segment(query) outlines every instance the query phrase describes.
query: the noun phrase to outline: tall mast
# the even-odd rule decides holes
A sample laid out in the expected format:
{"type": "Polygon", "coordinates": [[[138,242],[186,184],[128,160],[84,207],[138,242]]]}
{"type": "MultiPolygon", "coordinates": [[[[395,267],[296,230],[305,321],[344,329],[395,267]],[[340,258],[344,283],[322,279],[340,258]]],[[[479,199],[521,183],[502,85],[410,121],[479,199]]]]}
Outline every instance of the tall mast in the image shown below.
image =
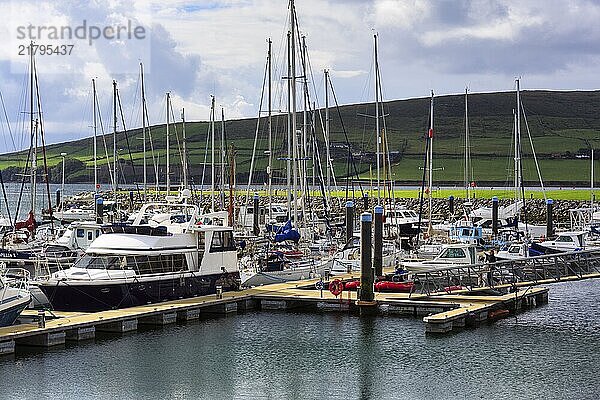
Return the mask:
{"type": "Polygon", "coordinates": [[[170,109],[170,92],[167,92],[166,95],[166,192],[168,196],[170,192],[170,142],[169,133],[170,117],[169,113],[170,109]]]}
{"type": "Polygon", "coordinates": [[[32,199],[32,203],[31,209],[34,215],[36,210],[37,184],[37,158],[38,136],[38,131],[39,123],[37,117],[34,122],[34,137],[33,135],[34,141],[33,148],[32,171],[32,193],[31,191],[32,199]]]}
{"type": "Polygon", "coordinates": [[[464,182],[466,193],[466,199],[470,199],[470,163],[469,150],[470,152],[469,145],[469,134],[468,111],[468,86],[465,90],[465,149],[464,172],[464,182]]]}
{"type": "Polygon", "coordinates": [[[428,165],[429,185],[429,230],[431,233],[432,221],[432,206],[433,174],[433,147],[434,125],[434,93],[432,89],[431,93],[430,110],[430,119],[429,138],[430,142],[429,147],[429,167],[428,165]]]}
{"type": "Polygon", "coordinates": [[[375,116],[376,120],[376,139],[377,143],[376,154],[377,159],[376,163],[377,173],[377,192],[378,202],[380,203],[381,192],[380,187],[380,154],[381,138],[380,134],[379,101],[379,79],[378,52],[377,34],[374,34],[374,52],[375,86],[375,98],[376,112],[375,116]]]}
{"type": "Polygon", "coordinates": [[[37,149],[37,121],[34,117],[34,61],[33,42],[31,42],[30,49],[30,133],[31,141],[30,145],[33,146],[33,152],[31,176],[30,178],[31,182],[31,211],[35,214],[36,189],[37,149]]]}
{"type": "Polygon", "coordinates": [[[292,136],[292,142],[293,148],[292,155],[293,185],[294,201],[293,205],[294,211],[294,223],[297,224],[298,218],[297,195],[298,175],[297,177],[298,146],[296,112],[296,63],[295,30],[296,20],[294,0],[290,0],[291,14],[290,22],[291,26],[290,48],[291,64],[291,90],[292,136]]]}
{"type": "Polygon", "coordinates": [[[223,209],[225,209],[225,194],[224,190],[225,182],[225,155],[226,151],[225,146],[225,127],[224,110],[221,106],[221,134],[220,169],[220,176],[221,174],[220,183],[220,196],[222,204],[223,209]]]}
{"type": "Polygon", "coordinates": [[[187,155],[186,134],[185,115],[185,111],[183,107],[181,112],[182,126],[182,139],[183,143],[182,147],[183,155],[183,162],[182,160],[183,168],[183,187],[184,189],[188,187],[188,174],[187,155]]]}
{"type": "Polygon", "coordinates": [[[215,100],[214,96],[211,96],[211,122],[210,120],[211,126],[211,203],[212,211],[215,211],[215,100]]]}
{"type": "Polygon", "coordinates": [[[113,184],[113,191],[116,193],[118,189],[118,184],[117,161],[118,157],[117,156],[117,138],[116,140],[117,134],[117,84],[116,80],[113,80],[113,175],[114,179],[113,184]]]}
{"type": "Polygon", "coordinates": [[[141,90],[142,112],[142,134],[143,146],[143,182],[144,202],[147,198],[147,170],[146,147],[146,127],[145,98],[144,73],[143,69],[143,65],[144,64],[140,63],[141,83],[141,90]]]}
{"type": "Polygon", "coordinates": [[[268,109],[268,148],[269,150],[268,167],[267,173],[268,177],[268,187],[269,209],[269,223],[272,219],[272,209],[271,205],[272,201],[272,195],[271,191],[272,185],[272,86],[271,82],[272,76],[272,42],[270,38],[268,40],[268,109]]]}
{"type": "MultiPolygon", "coordinates": [[[[306,63],[307,52],[306,41],[304,34],[301,38],[302,46],[302,71],[303,81],[303,114],[302,143],[300,161],[300,187],[303,198],[306,194],[307,176],[307,157],[308,153],[307,140],[308,118],[307,110],[308,108],[308,85],[306,63]]],[[[306,225],[306,220],[305,201],[302,201],[302,209],[303,221],[306,225]]]]}
{"type": "Polygon", "coordinates": [[[520,79],[516,78],[516,112],[515,116],[516,120],[515,139],[515,195],[516,202],[520,200],[521,190],[520,191],[521,183],[521,150],[520,145],[521,123],[520,112],[521,108],[520,101],[520,79]]]}
{"type": "Polygon", "coordinates": [[[329,102],[329,72],[326,68],[324,71],[325,97],[325,135],[326,157],[326,182],[327,180],[326,196],[328,196],[330,192],[331,188],[331,172],[329,167],[330,163],[330,125],[329,102]]]}
{"type": "Polygon", "coordinates": [[[594,149],[595,148],[591,147],[591,177],[590,181],[591,181],[590,187],[591,191],[591,197],[590,199],[591,203],[590,203],[592,208],[593,208],[594,202],[594,149]]]}
{"type": "Polygon", "coordinates": [[[288,69],[287,78],[287,89],[288,93],[287,106],[288,111],[287,116],[287,146],[286,169],[287,204],[288,213],[291,213],[291,195],[292,191],[291,178],[291,169],[292,147],[292,129],[291,120],[292,116],[291,109],[291,94],[292,90],[291,75],[291,61],[290,42],[291,32],[288,31],[287,36],[287,65],[288,69]]]}
{"type": "Polygon", "coordinates": [[[94,190],[96,194],[98,191],[98,185],[97,162],[97,105],[96,98],[97,100],[96,86],[95,79],[92,79],[93,93],[93,123],[94,141],[93,146],[94,156],[93,154],[94,162],[94,190]]]}

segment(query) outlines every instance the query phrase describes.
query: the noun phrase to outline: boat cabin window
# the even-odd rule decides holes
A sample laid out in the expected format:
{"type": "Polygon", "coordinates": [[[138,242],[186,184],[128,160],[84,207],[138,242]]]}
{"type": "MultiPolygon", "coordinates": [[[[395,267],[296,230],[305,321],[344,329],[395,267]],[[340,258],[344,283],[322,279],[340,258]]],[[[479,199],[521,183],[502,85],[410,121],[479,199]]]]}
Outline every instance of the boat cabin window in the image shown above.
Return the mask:
{"type": "Polygon", "coordinates": [[[520,246],[511,246],[509,250],[509,253],[512,254],[516,254],[520,253],[520,246]]]}
{"type": "Polygon", "coordinates": [[[469,229],[463,229],[462,231],[462,235],[465,236],[471,236],[471,230],[469,229]]]}
{"type": "Polygon", "coordinates": [[[127,256],[127,264],[129,268],[133,268],[135,270],[141,275],[147,274],[166,273],[182,271],[186,269],[186,258],[184,254],[163,254],[156,256],[127,256]]]}
{"type": "Polygon", "coordinates": [[[559,236],[558,238],[557,236],[556,242],[573,242],[573,238],[569,236],[559,236]]]}
{"type": "Polygon", "coordinates": [[[235,251],[236,249],[232,231],[214,231],[212,236],[212,240],[210,250],[210,252],[214,252],[235,251]]]}
{"type": "Polygon", "coordinates": [[[88,231],[87,234],[87,239],[88,241],[92,241],[93,239],[93,233],[92,231],[88,231]]]}
{"type": "Polygon", "coordinates": [[[137,271],[140,274],[149,274],[175,272],[186,269],[186,259],[184,254],[164,254],[153,256],[96,256],[86,255],[77,262],[75,266],[81,268],[95,269],[118,270],[124,269],[137,271]]]}
{"type": "Polygon", "coordinates": [[[85,233],[84,229],[78,228],[76,231],[77,238],[83,238],[85,237],[85,233]]]}
{"type": "Polygon", "coordinates": [[[449,248],[444,251],[440,258],[466,258],[466,254],[462,248],[449,248]]]}
{"type": "Polygon", "coordinates": [[[97,239],[100,235],[100,230],[96,229],[98,230],[95,230],[95,236],[97,239]]]}
{"type": "Polygon", "coordinates": [[[85,255],[76,262],[74,266],[79,268],[96,269],[102,269],[113,270],[122,269],[127,265],[122,263],[122,257],[116,256],[97,256],[85,255]]]}

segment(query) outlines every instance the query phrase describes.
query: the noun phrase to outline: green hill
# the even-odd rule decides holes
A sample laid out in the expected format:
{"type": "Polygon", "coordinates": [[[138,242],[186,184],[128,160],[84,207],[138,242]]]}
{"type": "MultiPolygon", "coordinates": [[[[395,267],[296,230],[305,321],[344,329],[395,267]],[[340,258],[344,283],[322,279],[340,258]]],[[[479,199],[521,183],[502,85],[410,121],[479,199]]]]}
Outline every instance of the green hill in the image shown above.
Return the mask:
{"type": "MultiPolygon", "coordinates": [[[[522,139],[524,155],[524,179],[530,183],[538,182],[527,132],[528,125],[545,184],[589,186],[590,172],[589,148],[597,145],[600,129],[600,91],[523,91],[520,96],[528,119],[522,121],[522,139]]],[[[511,182],[513,157],[513,111],[515,104],[515,92],[469,94],[469,119],[473,176],[479,184],[503,185],[511,182]]],[[[429,106],[429,97],[385,102],[384,107],[386,116],[385,121],[394,180],[400,184],[414,184],[421,180],[424,146],[423,137],[427,130],[429,106]]],[[[353,173],[348,167],[348,148],[341,120],[345,129],[358,173],[364,178],[375,175],[375,120],[364,115],[374,115],[374,103],[349,105],[331,110],[332,152],[337,176],[343,177],[353,173]]],[[[464,95],[435,97],[434,181],[447,184],[460,184],[463,179],[464,137],[464,95]]],[[[93,150],[92,137],[71,142],[48,145],[46,151],[51,180],[60,181],[61,152],[67,152],[66,182],[93,182],[93,150]]],[[[235,145],[236,175],[239,183],[247,181],[256,127],[256,119],[226,121],[227,146],[235,145]]],[[[118,132],[119,163],[121,167],[121,182],[142,181],[142,129],[127,131],[134,168],[132,168],[125,135],[118,132]]],[[[205,157],[205,148],[209,126],[208,122],[188,122],[186,126],[189,163],[193,182],[200,183],[205,157]]],[[[274,171],[281,180],[285,169],[287,115],[273,117],[274,171]]],[[[260,127],[254,178],[255,183],[263,183],[266,168],[267,132],[266,118],[262,118],[260,127]]],[[[26,152],[0,155],[0,166],[5,180],[19,180],[18,174],[24,163],[26,152]]],[[[172,183],[178,182],[182,174],[177,140],[181,141],[181,123],[171,127],[171,161],[172,183]]],[[[164,184],[165,124],[151,127],[155,158],[159,159],[159,177],[164,184]]],[[[103,157],[99,162],[101,182],[108,183],[107,159],[103,157]]],[[[148,150],[148,181],[154,182],[155,171],[152,165],[152,156],[148,150]]],[[[319,148],[323,151],[323,136],[317,115],[316,136],[319,148]]],[[[207,159],[205,183],[210,179],[210,150],[207,159]]],[[[111,155],[113,138],[110,133],[104,137],[111,155]]],[[[216,122],[216,144],[220,145],[221,125],[216,122]]],[[[103,140],[98,138],[99,155],[105,155],[103,140]]],[[[302,127],[302,114],[298,113],[298,127],[302,127]]],[[[218,148],[214,154],[218,162],[220,155],[218,148]]]]}

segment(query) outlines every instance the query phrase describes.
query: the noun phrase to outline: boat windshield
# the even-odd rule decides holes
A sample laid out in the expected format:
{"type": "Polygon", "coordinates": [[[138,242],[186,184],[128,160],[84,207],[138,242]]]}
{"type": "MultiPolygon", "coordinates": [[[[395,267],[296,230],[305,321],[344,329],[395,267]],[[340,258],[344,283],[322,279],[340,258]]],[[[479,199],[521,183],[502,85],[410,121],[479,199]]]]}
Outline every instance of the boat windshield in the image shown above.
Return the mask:
{"type": "Polygon", "coordinates": [[[77,261],[74,266],[79,268],[94,269],[117,270],[134,270],[140,274],[144,274],[165,273],[182,271],[187,269],[186,258],[184,254],[165,254],[150,256],[143,255],[129,256],[93,256],[88,254],[77,261]]]}
{"type": "Polygon", "coordinates": [[[80,268],[93,269],[109,269],[107,270],[123,269],[123,263],[122,257],[116,256],[95,256],[85,255],[75,263],[74,267],[80,268]]]}

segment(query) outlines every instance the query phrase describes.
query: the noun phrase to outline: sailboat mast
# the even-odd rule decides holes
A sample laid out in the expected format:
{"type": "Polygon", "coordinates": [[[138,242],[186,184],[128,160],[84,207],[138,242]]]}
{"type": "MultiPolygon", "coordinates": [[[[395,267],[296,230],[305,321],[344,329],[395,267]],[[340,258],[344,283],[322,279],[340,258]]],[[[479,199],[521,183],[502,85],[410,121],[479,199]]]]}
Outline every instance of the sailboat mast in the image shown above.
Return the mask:
{"type": "Polygon", "coordinates": [[[113,179],[114,177],[113,184],[113,190],[116,195],[118,188],[117,160],[117,138],[116,140],[117,134],[117,84],[116,80],[113,80],[113,179]]]}
{"type": "Polygon", "coordinates": [[[145,96],[144,76],[143,65],[144,64],[140,63],[141,84],[142,118],[142,129],[143,151],[143,182],[144,202],[147,198],[147,170],[146,147],[146,129],[145,96]]]}
{"type": "MultiPolygon", "coordinates": [[[[307,53],[306,38],[303,34],[302,39],[302,49],[303,93],[303,118],[302,141],[300,163],[301,167],[300,172],[300,184],[302,196],[306,196],[308,191],[307,184],[308,183],[307,176],[307,170],[308,148],[307,144],[308,116],[308,84],[306,62],[307,53]]],[[[306,223],[306,218],[305,201],[302,201],[302,214],[304,223],[306,223]]]]}
{"type": "Polygon", "coordinates": [[[166,95],[166,194],[169,195],[170,191],[170,139],[169,135],[170,115],[170,92],[167,92],[166,95]]]}
{"type": "Polygon", "coordinates": [[[288,94],[287,105],[288,112],[287,113],[287,146],[286,169],[287,204],[288,213],[291,213],[291,195],[292,191],[291,180],[291,171],[292,143],[291,113],[291,65],[290,40],[291,32],[288,31],[287,36],[287,65],[288,69],[287,78],[287,90],[288,94]]]}
{"type": "Polygon", "coordinates": [[[211,96],[211,122],[210,120],[211,126],[211,203],[212,211],[215,211],[215,100],[214,96],[211,96]]]}
{"type": "Polygon", "coordinates": [[[97,100],[97,96],[95,79],[92,79],[93,95],[93,123],[94,141],[93,146],[94,156],[93,154],[94,162],[94,189],[95,193],[98,193],[98,184],[97,161],[97,100]]]}
{"type": "Polygon", "coordinates": [[[470,170],[469,155],[469,134],[468,111],[468,86],[465,90],[465,148],[464,171],[464,182],[466,193],[466,199],[470,199],[470,178],[469,174],[470,170]]]}
{"type": "Polygon", "coordinates": [[[292,155],[293,187],[294,204],[293,202],[294,216],[294,223],[297,224],[298,218],[297,195],[298,176],[297,172],[298,168],[297,164],[298,158],[298,143],[297,132],[296,109],[296,58],[295,33],[296,18],[294,0],[290,0],[290,4],[291,16],[290,20],[291,30],[290,40],[291,76],[291,110],[292,144],[293,148],[292,155]]]}
{"type": "Polygon", "coordinates": [[[375,90],[375,98],[376,112],[375,116],[376,120],[376,136],[377,146],[376,155],[377,159],[376,163],[377,173],[377,192],[378,204],[379,204],[381,195],[380,184],[380,149],[381,143],[380,132],[379,101],[379,79],[378,52],[378,44],[377,40],[378,38],[377,34],[374,34],[374,48],[375,90]]]}
{"type": "Polygon", "coordinates": [[[594,149],[595,148],[591,147],[591,176],[590,180],[591,182],[590,186],[591,196],[590,200],[591,202],[591,206],[593,209],[594,201],[594,149]]]}
{"type": "Polygon", "coordinates": [[[31,146],[33,146],[33,153],[31,173],[30,182],[31,180],[31,209],[35,216],[35,205],[36,197],[35,193],[36,189],[37,149],[37,121],[34,117],[34,61],[33,42],[31,42],[30,49],[30,124],[31,146]]]}
{"type": "Polygon", "coordinates": [[[329,100],[329,72],[326,68],[324,71],[325,97],[325,135],[326,157],[326,177],[327,183],[326,192],[326,196],[328,196],[330,192],[331,188],[331,172],[329,167],[330,163],[330,123],[329,100]]]}
{"type": "Polygon", "coordinates": [[[428,160],[429,164],[428,166],[429,186],[429,229],[431,232],[432,220],[432,207],[433,175],[433,147],[434,125],[434,93],[432,89],[431,93],[430,110],[430,117],[429,140],[430,140],[429,147],[429,153],[428,160]]]}
{"type": "Polygon", "coordinates": [[[271,205],[272,201],[272,192],[271,194],[272,186],[272,86],[271,82],[272,76],[272,42],[270,38],[268,40],[268,109],[268,151],[269,149],[268,168],[267,172],[268,178],[268,188],[269,210],[269,223],[272,219],[272,209],[271,205]]]}
{"type": "Polygon", "coordinates": [[[224,190],[225,182],[225,155],[226,151],[225,144],[225,128],[224,109],[225,108],[221,107],[221,149],[220,154],[220,173],[221,177],[220,182],[220,196],[223,208],[225,208],[225,194],[224,190]]]}
{"type": "Polygon", "coordinates": [[[183,170],[183,187],[184,189],[188,187],[188,176],[187,153],[187,146],[185,117],[185,110],[183,107],[181,112],[182,126],[182,142],[183,142],[182,146],[183,158],[182,162],[183,170]]]}
{"type": "Polygon", "coordinates": [[[515,193],[515,197],[516,201],[520,201],[521,189],[520,191],[521,183],[521,150],[520,146],[521,124],[520,112],[521,108],[520,99],[520,79],[516,78],[516,106],[515,123],[516,121],[515,130],[515,193]]]}
{"type": "Polygon", "coordinates": [[[34,134],[33,138],[34,138],[32,166],[32,193],[31,191],[32,199],[32,203],[31,209],[34,215],[36,210],[37,184],[37,158],[38,136],[38,119],[36,118],[34,122],[34,134]]]}

